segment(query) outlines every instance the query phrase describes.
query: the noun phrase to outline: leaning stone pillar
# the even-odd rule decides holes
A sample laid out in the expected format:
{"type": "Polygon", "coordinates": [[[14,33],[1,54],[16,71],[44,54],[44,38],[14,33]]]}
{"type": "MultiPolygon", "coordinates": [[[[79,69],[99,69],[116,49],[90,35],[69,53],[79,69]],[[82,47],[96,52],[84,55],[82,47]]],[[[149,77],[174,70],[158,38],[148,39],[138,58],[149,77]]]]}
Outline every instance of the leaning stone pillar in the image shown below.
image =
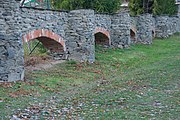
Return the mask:
{"type": "Polygon", "coordinates": [[[68,50],[70,55],[69,58],[71,59],[83,62],[87,61],[90,62],[94,62],[95,58],[95,43],[94,38],[95,24],[94,26],[95,18],[94,11],[92,10],[72,10],[74,11],[70,11],[68,18],[68,30],[67,28],[66,33],[67,43],[66,41],[67,48],[67,52],[68,50]]]}
{"type": "Polygon", "coordinates": [[[10,82],[20,80],[22,80],[24,76],[24,69],[23,65],[24,63],[23,56],[23,52],[22,41],[19,37],[18,28],[17,21],[15,20],[17,16],[18,8],[19,8],[15,0],[0,0],[0,82],[10,82]]]}

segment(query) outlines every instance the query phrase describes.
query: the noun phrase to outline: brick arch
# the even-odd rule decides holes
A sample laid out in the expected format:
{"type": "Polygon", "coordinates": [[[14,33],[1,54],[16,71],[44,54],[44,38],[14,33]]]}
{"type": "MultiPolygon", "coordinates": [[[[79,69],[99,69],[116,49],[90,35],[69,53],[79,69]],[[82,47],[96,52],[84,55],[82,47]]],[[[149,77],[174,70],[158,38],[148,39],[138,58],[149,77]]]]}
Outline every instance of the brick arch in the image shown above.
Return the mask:
{"type": "Polygon", "coordinates": [[[131,30],[136,34],[137,30],[134,26],[131,26],[130,29],[131,30]]]}
{"type": "Polygon", "coordinates": [[[22,37],[23,43],[28,42],[34,39],[40,38],[41,37],[45,37],[51,39],[55,41],[61,45],[62,45],[64,51],[66,51],[66,48],[64,39],[60,36],[56,34],[55,33],[48,30],[42,29],[38,29],[40,30],[35,30],[23,35],[22,37]]]}
{"type": "Polygon", "coordinates": [[[110,35],[109,31],[104,28],[100,27],[96,27],[94,35],[95,34],[100,32],[101,33],[102,33],[108,37],[110,41],[110,35]]]}
{"type": "Polygon", "coordinates": [[[96,27],[95,32],[94,34],[101,33],[105,35],[109,40],[109,45],[111,45],[110,32],[104,28],[100,27],[96,27]]]}
{"type": "Polygon", "coordinates": [[[131,28],[130,31],[130,36],[131,40],[135,41],[136,39],[136,34],[131,28]]]}
{"type": "Polygon", "coordinates": [[[137,29],[133,26],[131,26],[130,29],[130,36],[131,40],[136,41],[136,35],[137,29]]]}
{"type": "Polygon", "coordinates": [[[156,36],[155,29],[152,29],[152,35],[154,39],[156,36]]]}

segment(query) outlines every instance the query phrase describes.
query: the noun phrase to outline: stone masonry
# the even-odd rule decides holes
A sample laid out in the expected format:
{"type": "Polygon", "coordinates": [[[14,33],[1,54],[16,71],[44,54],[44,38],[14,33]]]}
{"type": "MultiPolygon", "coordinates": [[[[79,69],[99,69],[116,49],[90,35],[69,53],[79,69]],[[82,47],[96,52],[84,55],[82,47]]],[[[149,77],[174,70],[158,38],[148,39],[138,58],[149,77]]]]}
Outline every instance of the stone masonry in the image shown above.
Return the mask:
{"type": "Polygon", "coordinates": [[[11,82],[12,81],[18,80],[22,80],[24,76],[24,65],[23,54],[22,39],[20,39],[19,26],[15,19],[18,15],[19,14],[15,11],[18,11],[18,6],[15,1],[5,0],[0,0],[0,82],[7,81],[11,82]]]}
{"type": "Polygon", "coordinates": [[[155,16],[156,25],[155,26],[156,33],[156,37],[161,38],[166,38],[175,33],[180,31],[180,16],[170,16],[172,17],[168,16],[155,16]]]}
{"type": "Polygon", "coordinates": [[[94,12],[93,10],[75,10],[70,12],[68,16],[68,25],[66,31],[67,46],[67,50],[70,55],[70,59],[73,59],[84,62],[84,61],[88,61],[92,63],[93,63],[95,59],[95,55],[94,43],[95,45],[94,38],[94,32],[95,28],[94,23],[95,19],[94,12]]]}
{"type": "Polygon", "coordinates": [[[148,14],[143,14],[145,15],[138,16],[137,19],[138,22],[137,23],[136,30],[137,28],[137,38],[136,43],[148,44],[152,44],[152,38],[153,38],[152,34],[153,28],[152,23],[153,25],[152,21],[153,21],[152,15],[148,14]]]}
{"type": "Polygon", "coordinates": [[[157,16],[153,17],[152,15],[148,14],[143,15],[134,17],[130,17],[129,13],[103,14],[96,13],[92,10],[76,10],[63,12],[59,11],[37,9],[20,7],[19,3],[15,0],[0,0],[0,82],[8,82],[20,80],[23,80],[24,76],[24,62],[23,43],[28,42],[32,40],[37,39],[48,49],[50,50],[53,55],[56,54],[55,57],[63,55],[63,59],[70,59],[79,61],[84,62],[88,62],[93,63],[95,60],[95,45],[96,41],[95,36],[99,39],[103,38],[109,39],[108,43],[110,47],[119,48],[126,48],[130,46],[130,44],[134,43],[151,44],[154,36],[162,38],[170,36],[176,32],[180,32],[180,15],[174,16],[157,16]],[[101,36],[97,35],[101,34],[101,36]],[[133,38],[133,42],[131,41],[133,38]]]}
{"type": "Polygon", "coordinates": [[[129,47],[130,43],[130,17],[128,13],[118,13],[120,14],[115,14],[111,16],[112,23],[111,27],[111,31],[112,45],[114,47],[122,48],[126,48],[129,47]]]}

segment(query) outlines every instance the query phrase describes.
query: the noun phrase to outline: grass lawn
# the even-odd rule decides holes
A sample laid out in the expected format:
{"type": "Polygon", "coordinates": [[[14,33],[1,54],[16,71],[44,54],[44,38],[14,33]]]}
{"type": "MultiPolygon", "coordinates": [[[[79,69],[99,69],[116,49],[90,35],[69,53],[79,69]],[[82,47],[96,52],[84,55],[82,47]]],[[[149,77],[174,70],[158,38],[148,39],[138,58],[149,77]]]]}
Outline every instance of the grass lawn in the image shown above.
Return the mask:
{"type": "Polygon", "coordinates": [[[119,49],[103,49],[100,47],[96,47],[96,61],[94,64],[82,63],[78,63],[73,61],[69,61],[57,65],[50,69],[42,71],[37,71],[26,73],[26,82],[20,82],[8,84],[1,84],[0,89],[0,118],[4,120],[9,119],[9,116],[15,115],[22,118],[30,118],[33,120],[39,118],[40,120],[53,119],[81,119],[120,120],[141,120],[139,119],[148,120],[180,120],[180,35],[176,35],[166,39],[155,39],[152,45],[133,45],[131,48],[123,50],[119,49]]]}

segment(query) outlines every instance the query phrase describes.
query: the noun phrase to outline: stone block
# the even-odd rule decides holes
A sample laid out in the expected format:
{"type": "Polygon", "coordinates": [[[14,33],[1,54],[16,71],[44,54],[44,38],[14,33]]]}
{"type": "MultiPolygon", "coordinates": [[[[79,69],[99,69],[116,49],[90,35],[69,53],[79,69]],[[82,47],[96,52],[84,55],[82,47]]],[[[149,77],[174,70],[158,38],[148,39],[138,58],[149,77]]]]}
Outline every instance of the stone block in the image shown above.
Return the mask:
{"type": "Polygon", "coordinates": [[[12,81],[22,80],[21,74],[19,73],[13,72],[15,73],[9,73],[8,76],[8,82],[14,82],[12,81]]]}
{"type": "Polygon", "coordinates": [[[8,59],[12,59],[15,58],[16,52],[16,50],[12,48],[7,48],[8,55],[8,59]]]}

